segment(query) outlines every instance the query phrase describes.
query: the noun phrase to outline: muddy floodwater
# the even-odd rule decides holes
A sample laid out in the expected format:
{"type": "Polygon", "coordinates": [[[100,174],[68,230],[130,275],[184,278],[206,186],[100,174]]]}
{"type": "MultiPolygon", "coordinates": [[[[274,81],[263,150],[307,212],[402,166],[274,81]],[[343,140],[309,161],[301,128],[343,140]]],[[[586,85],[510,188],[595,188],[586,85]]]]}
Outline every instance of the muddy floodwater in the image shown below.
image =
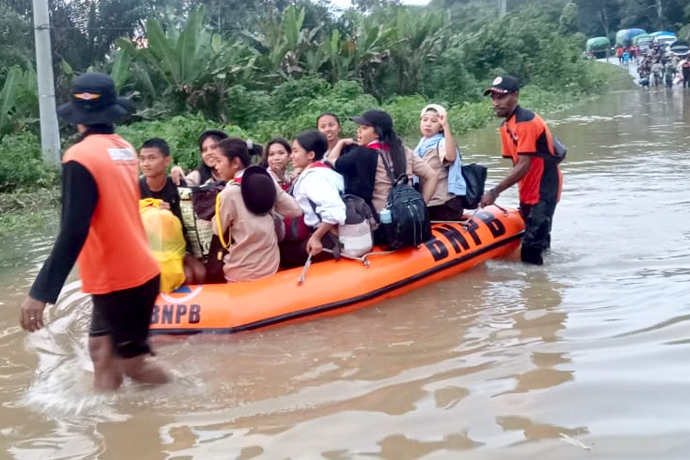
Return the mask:
{"type": "MultiPolygon", "coordinates": [[[[29,336],[18,327],[18,306],[50,249],[57,223],[50,234],[17,235],[0,241],[0,459],[259,459],[263,460],[428,459],[687,459],[690,452],[690,90],[665,90],[633,90],[614,93],[545,119],[568,147],[563,196],[555,215],[552,251],[543,267],[526,267],[513,258],[489,262],[467,272],[364,310],[276,328],[238,334],[154,340],[159,360],[173,372],[174,382],[162,388],[141,388],[129,382],[115,395],[100,395],[92,392],[92,368],[86,349],[90,302],[73,276],[57,304],[46,311],[47,329],[29,336]]],[[[511,167],[501,158],[496,126],[459,139],[466,162],[480,162],[490,167],[489,187],[511,167]]],[[[502,206],[516,206],[518,194],[513,189],[499,197],[502,206]]]]}

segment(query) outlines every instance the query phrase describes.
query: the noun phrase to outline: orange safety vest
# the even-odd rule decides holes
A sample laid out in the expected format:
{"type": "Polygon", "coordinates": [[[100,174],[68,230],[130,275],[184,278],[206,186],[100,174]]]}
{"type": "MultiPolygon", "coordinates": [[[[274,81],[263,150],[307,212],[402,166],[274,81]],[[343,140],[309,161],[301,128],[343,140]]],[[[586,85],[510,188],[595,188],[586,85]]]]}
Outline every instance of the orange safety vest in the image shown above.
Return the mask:
{"type": "Polygon", "coordinates": [[[78,262],[83,291],[92,294],[104,294],[140,286],[160,273],[159,266],[151,254],[139,211],[138,157],[136,151],[130,144],[117,134],[94,135],[87,137],[67,150],[63,158],[63,163],[74,161],[85,167],[95,180],[98,192],[98,200],[91,219],[88,236],[78,258],[78,262]]]}

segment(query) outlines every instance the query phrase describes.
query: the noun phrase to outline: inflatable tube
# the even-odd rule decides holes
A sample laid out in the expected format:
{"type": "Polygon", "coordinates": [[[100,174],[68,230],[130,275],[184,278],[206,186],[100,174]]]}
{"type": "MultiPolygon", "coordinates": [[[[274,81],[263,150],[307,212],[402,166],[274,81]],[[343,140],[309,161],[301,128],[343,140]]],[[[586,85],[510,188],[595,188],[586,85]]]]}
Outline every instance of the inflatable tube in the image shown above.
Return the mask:
{"type": "Polygon", "coordinates": [[[257,281],[211,285],[185,286],[172,293],[159,295],[152,314],[151,334],[230,333],[296,321],[321,315],[342,313],[400,295],[413,289],[464,271],[488,259],[505,256],[517,250],[524,230],[524,222],[517,210],[503,211],[493,205],[481,210],[464,226],[459,223],[433,223],[433,237],[418,248],[412,248],[389,253],[378,250],[367,256],[368,268],[362,261],[343,259],[312,264],[302,285],[297,284],[302,268],[281,271],[271,276],[257,281]]]}

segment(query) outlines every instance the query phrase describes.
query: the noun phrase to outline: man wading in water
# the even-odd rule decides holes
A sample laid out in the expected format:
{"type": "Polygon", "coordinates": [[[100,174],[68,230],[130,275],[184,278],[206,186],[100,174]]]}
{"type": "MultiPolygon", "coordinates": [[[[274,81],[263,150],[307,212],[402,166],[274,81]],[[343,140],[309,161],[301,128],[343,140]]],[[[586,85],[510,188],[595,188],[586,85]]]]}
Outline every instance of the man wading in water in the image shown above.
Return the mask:
{"type": "Polygon", "coordinates": [[[512,159],[514,168],[500,183],[482,196],[481,207],[493,204],[500,193],[519,182],[520,213],[525,221],[525,231],[522,242],[521,258],[523,262],[539,265],[543,264],[542,252],[550,247],[550,234],[553,215],[560,196],[562,184],[562,175],[556,162],[552,136],[548,127],[540,116],[519,106],[519,85],[516,78],[507,75],[497,77],[484,94],[491,95],[494,111],[498,117],[505,118],[500,130],[503,157],[512,159]]]}
{"type": "Polygon", "coordinates": [[[124,374],[141,383],[162,384],[169,380],[161,367],[147,360],[145,355],[151,353],[148,342],[148,330],[155,299],[159,290],[159,266],[151,254],[139,213],[138,161],[136,151],[130,144],[114,132],[113,124],[128,114],[128,99],[117,97],[113,80],[105,74],[86,73],[75,80],[71,91],[71,101],[58,109],[58,115],[76,125],[81,135],[77,143],[67,150],[63,158],[61,229],[50,256],[44,264],[28,295],[21,304],[20,324],[26,331],[35,332],[43,327],[43,313],[47,303],[55,303],[66,278],[78,257],[83,291],[93,295],[93,307],[88,346],[94,366],[95,388],[100,391],[113,391],[121,386],[124,374]]]}

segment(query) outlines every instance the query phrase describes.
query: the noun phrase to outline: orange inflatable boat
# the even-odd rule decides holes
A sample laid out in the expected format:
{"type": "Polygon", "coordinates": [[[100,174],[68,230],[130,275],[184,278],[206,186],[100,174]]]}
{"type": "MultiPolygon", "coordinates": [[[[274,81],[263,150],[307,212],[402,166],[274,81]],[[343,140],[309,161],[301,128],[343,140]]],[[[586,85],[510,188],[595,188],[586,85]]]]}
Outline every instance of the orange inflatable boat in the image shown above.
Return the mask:
{"type": "Polygon", "coordinates": [[[517,210],[504,210],[491,206],[477,212],[465,223],[436,223],[432,225],[433,238],[419,247],[391,252],[376,250],[360,260],[345,259],[315,263],[309,268],[302,285],[297,285],[303,268],[285,270],[258,281],[224,284],[185,286],[171,293],[159,295],[152,315],[151,334],[229,333],[269,326],[317,315],[340,313],[372,304],[407,292],[415,288],[450,276],[466,270],[486,260],[511,254],[519,245],[524,229],[524,223],[517,210]]]}

